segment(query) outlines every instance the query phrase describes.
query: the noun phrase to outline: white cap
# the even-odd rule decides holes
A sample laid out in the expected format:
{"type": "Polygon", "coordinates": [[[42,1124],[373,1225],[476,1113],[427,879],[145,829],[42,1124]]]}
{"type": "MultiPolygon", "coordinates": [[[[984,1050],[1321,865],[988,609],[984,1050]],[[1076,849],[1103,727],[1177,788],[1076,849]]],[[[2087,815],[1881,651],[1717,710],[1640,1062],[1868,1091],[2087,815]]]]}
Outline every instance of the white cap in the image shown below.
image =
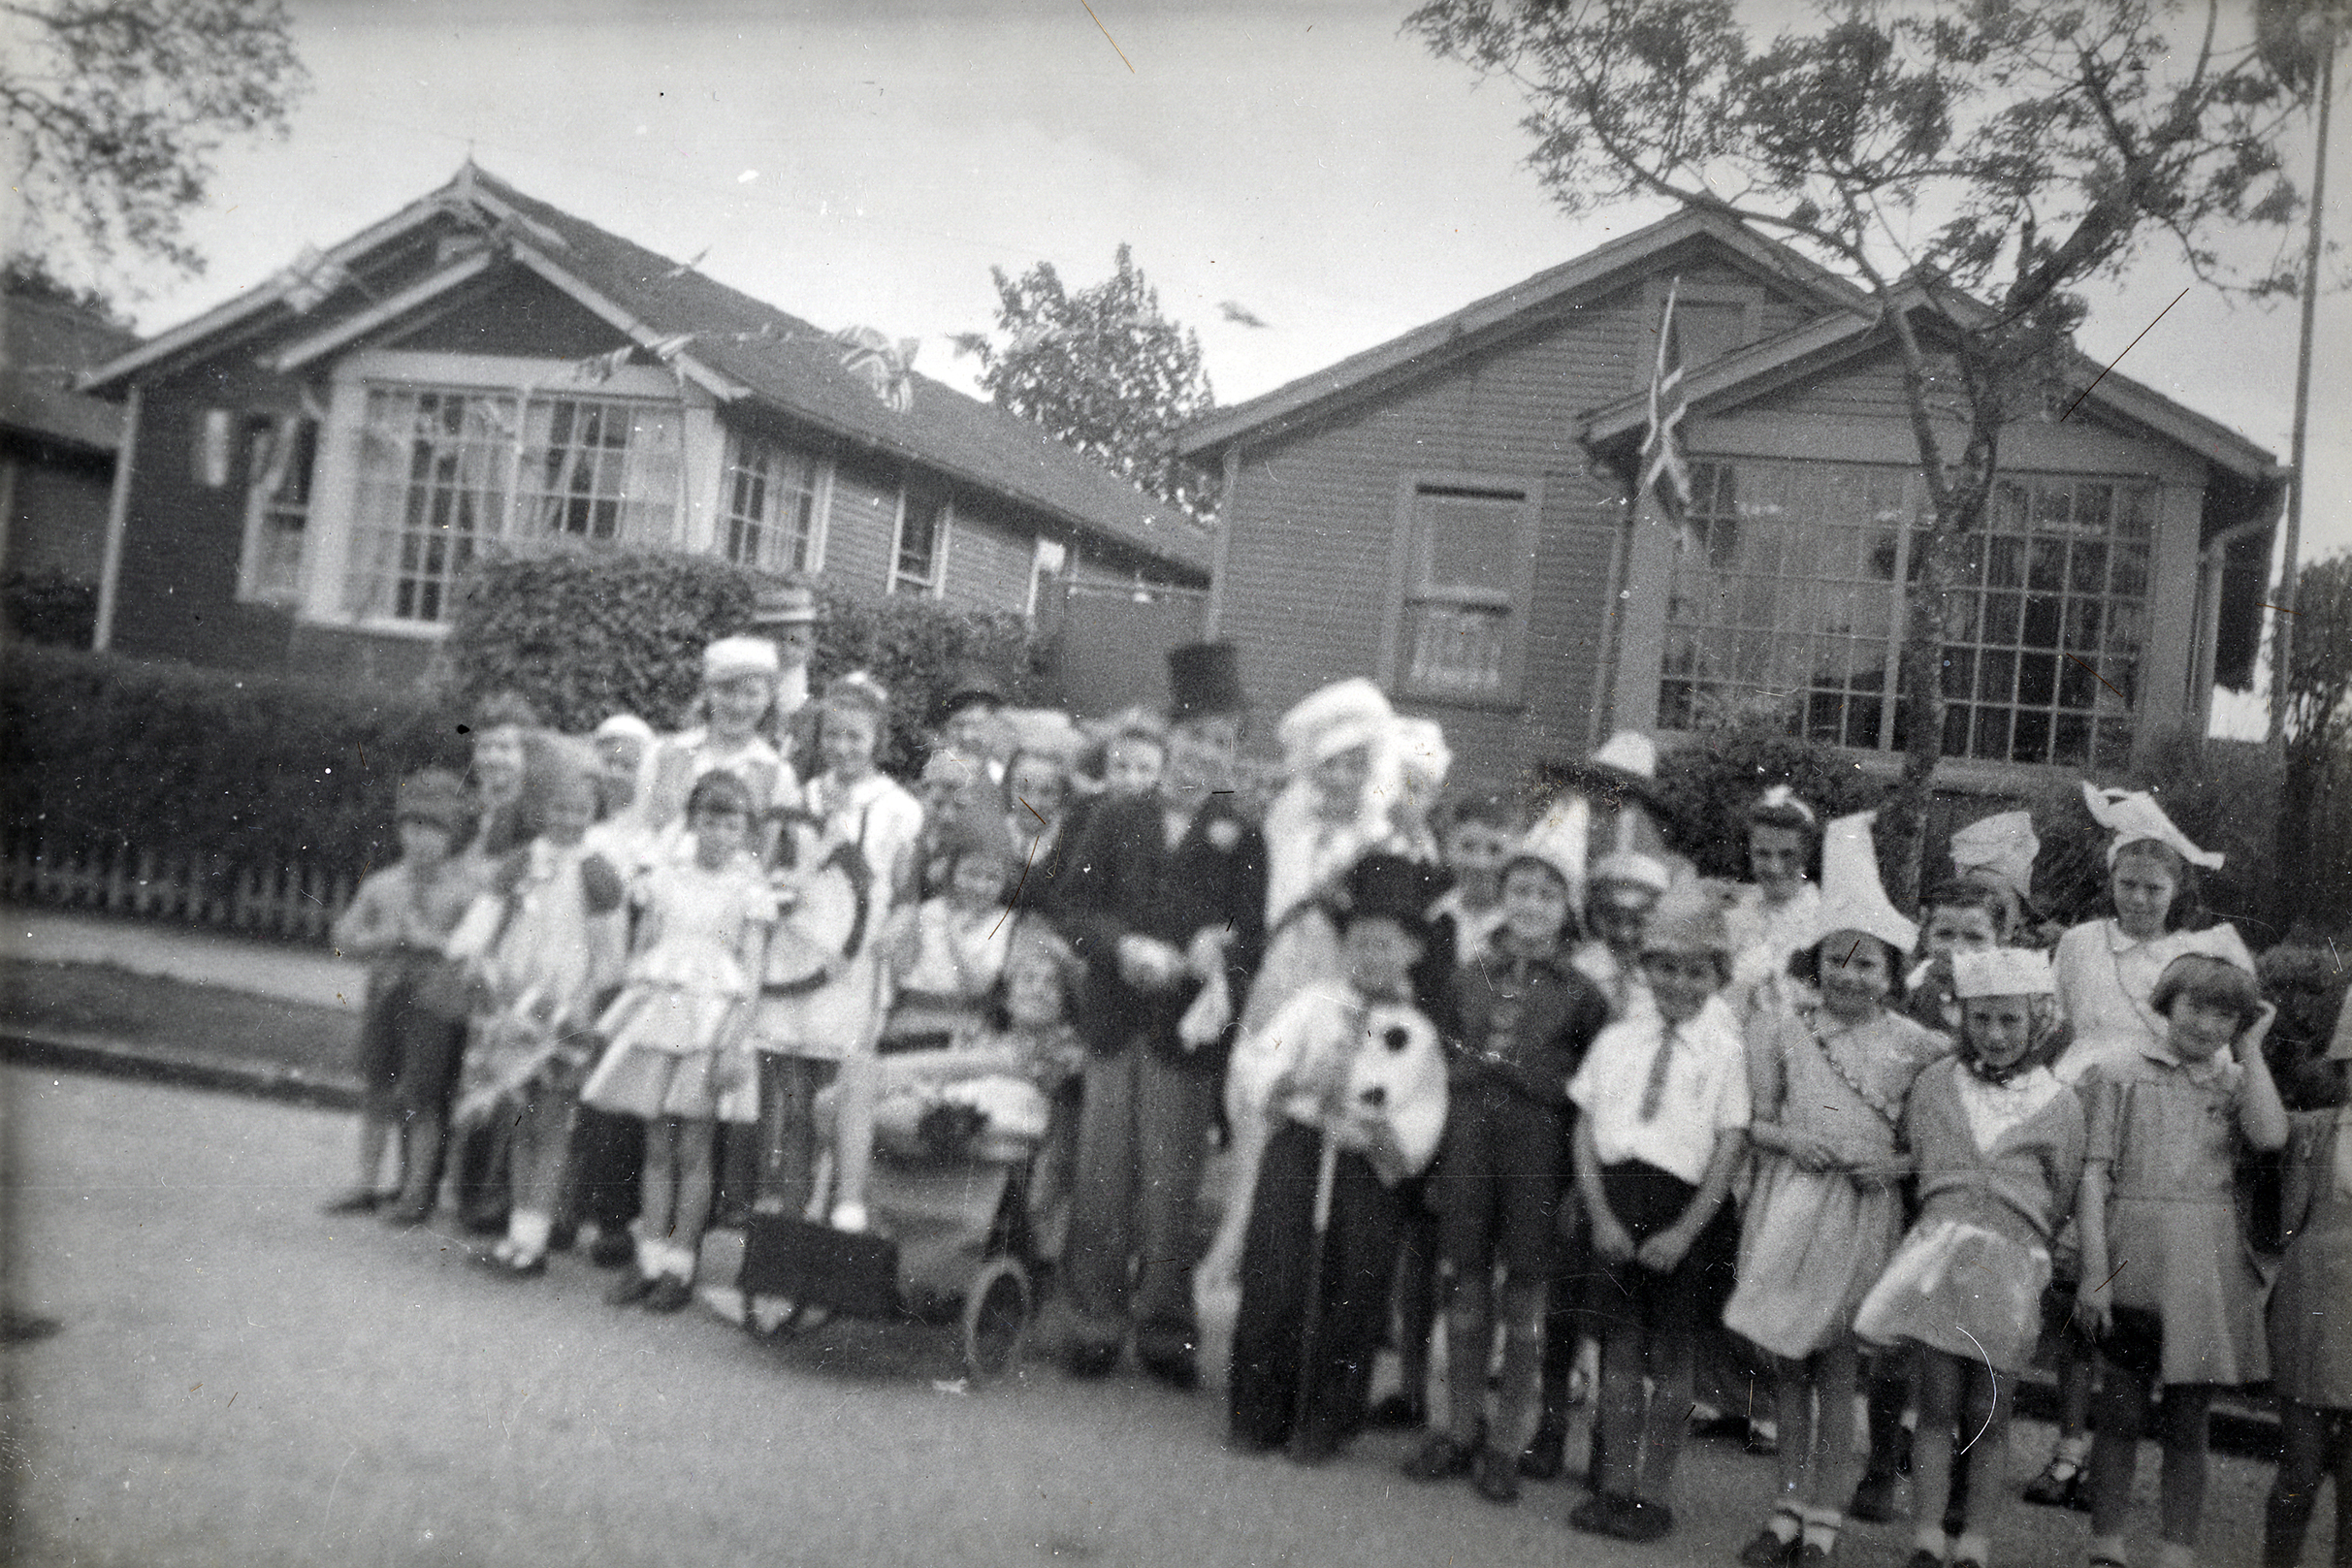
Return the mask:
{"type": "Polygon", "coordinates": [[[2147,792],[2111,788],[2101,791],[2086,781],[2081,784],[2085,804],[2094,819],[2112,835],[2106,856],[2110,869],[2122,849],[2136,843],[2152,840],[2178,852],[2188,863],[2213,871],[2223,867],[2225,855],[2201,848],[2180,832],[2147,792]]]}
{"type": "Polygon", "coordinates": [[[1396,718],[1393,709],[1377,686],[1363,678],[1349,678],[1325,687],[1304,698],[1283,716],[1275,729],[1289,770],[1295,774],[1350,749],[1371,743],[1384,735],[1396,718]]]}
{"type": "Polygon", "coordinates": [[[703,658],[703,677],[707,683],[748,676],[761,676],[772,680],[780,674],[781,666],[778,650],[772,641],[764,637],[735,636],[716,640],[705,649],[703,658]]]}
{"type": "Polygon", "coordinates": [[[621,713],[610,716],[598,724],[593,732],[592,739],[626,738],[648,744],[655,740],[655,732],[648,722],[634,714],[621,713]]]}
{"type": "Polygon", "coordinates": [[[1816,921],[1806,945],[1817,944],[1837,932],[1853,931],[1871,935],[1902,954],[1916,946],[1919,928],[1892,906],[1881,883],[1872,830],[1875,812],[1856,814],[1831,820],[1823,833],[1821,892],[1816,921]]]}
{"type": "Polygon", "coordinates": [[[1656,746],[1649,736],[1638,731],[1621,730],[1612,735],[1606,743],[1592,754],[1590,761],[1648,780],[1656,780],[1658,760],[1656,746]]]}
{"type": "Polygon", "coordinates": [[[2034,949],[1998,947],[1980,951],[1956,951],[1951,956],[1955,995],[1961,999],[2020,995],[2055,995],[2053,967],[2046,955],[2034,949]]]}
{"type": "Polygon", "coordinates": [[[1979,870],[1996,878],[2021,898],[2030,896],[2032,870],[2041,846],[2029,813],[2018,809],[1983,817],[1954,832],[1949,849],[1956,872],[1963,875],[1979,870]]]}

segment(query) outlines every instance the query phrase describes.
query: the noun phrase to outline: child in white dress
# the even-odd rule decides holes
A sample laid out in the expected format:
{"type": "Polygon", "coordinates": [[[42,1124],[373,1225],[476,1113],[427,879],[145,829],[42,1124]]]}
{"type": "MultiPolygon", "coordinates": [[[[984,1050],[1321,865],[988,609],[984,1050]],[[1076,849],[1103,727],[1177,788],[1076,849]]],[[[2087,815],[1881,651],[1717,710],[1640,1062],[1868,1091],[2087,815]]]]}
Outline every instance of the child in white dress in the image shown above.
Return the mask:
{"type": "Polygon", "coordinates": [[[756,1121],[756,1083],[745,1037],[749,1008],[774,912],[774,897],[748,849],[752,821],[751,794],[731,773],[714,770],[695,784],[686,806],[693,858],[659,865],[646,876],[635,946],[625,988],[596,1024],[609,1046],[582,1091],[584,1101],[604,1110],[640,1117],[647,1123],[642,1209],[638,1224],[636,1271],[607,1294],[612,1304],[674,1312],[691,1301],[696,1251],[712,1206],[718,1124],[756,1121]]]}

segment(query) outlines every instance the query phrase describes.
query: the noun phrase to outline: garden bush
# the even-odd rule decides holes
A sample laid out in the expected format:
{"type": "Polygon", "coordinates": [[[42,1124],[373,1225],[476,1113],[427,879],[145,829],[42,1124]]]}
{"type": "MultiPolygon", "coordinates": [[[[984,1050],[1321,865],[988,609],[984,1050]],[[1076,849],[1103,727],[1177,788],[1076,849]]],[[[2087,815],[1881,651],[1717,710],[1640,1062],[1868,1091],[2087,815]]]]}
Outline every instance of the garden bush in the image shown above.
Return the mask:
{"type": "Polygon", "coordinates": [[[352,874],[394,857],[393,786],[399,775],[427,764],[464,767],[467,746],[447,714],[429,694],[335,688],[296,680],[132,660],[110,655],[18,644],[7,649],[0,700],[0,815],[12,838],[37,836],[54,851],[88,850],[126,844],[229,867],[304,862],[352,874]]]}
{"type": "MultiPolygon", "coordinates": [[[[1746,812],[1758,796],[1774,784],[1785,784],[1815,809],[1822,820],[1881,806],[1890,792],[1890,781],[1870,777],[1828,749],[1789,736],[1776,714],[1751,713],[1732,717],[1660,754],[1657,784],[1669,837],[1692,858],[1700,874],[1737,880],[1746,878],[1746,812]]],[[[1881,833],[1882,860],[1888,847],[1881,833]]]]}
{"type": "MultiPolygon", "coordinates": [[[[479,562],[463,587],[445,656],[457,696],[468,702],[499,688],[516,689],[557,727],[584,731],[616,712],[634,712],[661,730],[686,724],[698,688],[700,653],[709,641],[746,628],[761,576],[715,558],[656,551],[605,553],[550,550],[507,555],[479,562]]],[[[902,774],[920,763],[920,721],[961,660],[979,657],[1008,674],[1017,697],[1036,695],[1035,664],[1024,620],[1017,614],[958,609],[925,598],[859,594],[820,581],[811,583],[822,614],[811,683],[818,688],[833,675],[860,668],[871,671],[893,695],[893,732],[883,758],[885,767],[902,774]]]]}

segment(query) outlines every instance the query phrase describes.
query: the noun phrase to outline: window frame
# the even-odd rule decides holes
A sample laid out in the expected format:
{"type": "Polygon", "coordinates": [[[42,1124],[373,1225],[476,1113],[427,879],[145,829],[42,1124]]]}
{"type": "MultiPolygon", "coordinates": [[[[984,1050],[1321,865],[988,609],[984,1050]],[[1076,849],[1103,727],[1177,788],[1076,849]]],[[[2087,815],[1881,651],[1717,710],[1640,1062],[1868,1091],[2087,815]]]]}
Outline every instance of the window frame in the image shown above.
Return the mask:
{"type": "MultiPolygon", "coordinates": [[[[307,623],[344,626],[376,634],[433,639],[447,635],[449,574],[435,618],[407,617],[356,606],[358,561],[371,530],[365,511],[374,478],[367,455],[371,399],[376,392],[414,398],[428,394],[502,400],[514,411],[517,432],[527,430],[528,410],[538,402],[580,401],[642,405],[670,422],[677,444],[666,543],[687,549],[694,507],[688,490],[693,405],[665,368],[627,365],[588,379],[576,361],[389,349],[363,349],[338,361],[334,369],[332,402],[321,431],[309,524],[301,616],[307,623]]],[[[516,532],[526,505],[541,492],[522,493],[526,442],[518,435],[510,444],[502,467],[499,527],[478,537],[512,542],[573,536],[516,532]]],[[[623,528],[612,543],[633,542],[623,528]]]]}
{"type": "MultiPolygon", "coordinates": [[[[2151,712],[2147,674],[2155,649],[2155,624],[2167,484],[2154,474],[2038,467],[2004,470],[1996,484],[2022,490],[2023,532],[2002,528],[1995,502],[1989,502],[1986,523],[1962,542],[1975,558],[1958,561],[1949,622],[1961,629],[1946,637],[1938,661],[1945,688],[1947,738],[1954,707],[2006,712],[2010,739],[1999,755],[1979,755],[1972,747],[1945,753],[1948,765],[1987,777],[2009,770],[2060,768],[2078,773],[2119,766],[2142,739],[2151,712]],[[2081,493],[2095,486],[2110,491],[2107,531],[2089,543],[2102,551],[2102,588],[2096,595],[2077,590],[2073,576],[2065,574],[2055,589],[2038,592],[2022,578],[2014,592],[2018,631],[2006,642],[1986,640],[1992,595],[2010,591],[1991,581],[1988,561],[2001,540],[2014,540],[2016,555],[2031,560],[2045,494],[2065,494],[2070,521],[2081,493]],[[2097,602],[2100,668],[2085,665],[2079,678],[2060,673],[2047,700],[2028,700],[2021,678],[2013,675],[2006,700],[1988,702],[1974,690],[1956,697],[1949,689],[1956,654],[1964,656],[1972,684],[1981,656],[1990,651],[2022,668],[2028,655],[2061,662],[2070,651],[2066,639],[2078,624],[2075,604],[2097,602]],[[2105,630],[2120,620],[2135,628],[2128,657],[2130,693],[2119,708],[2106,703],[2103,668],[2111,667],[2105,630]],[[2059,641],[2047,648],[2021,642],[2035,597],[2054,596],[2059,641]],[[2017,757],[2018,714],[2045,715],[2048,725],[2040,759],[2017,757]],[[2069,717],[2085,724],[2082,757],[2059,759],[2057,736],[2069,717]],[[2136,552],[2140,560],[2138,592],[2119,592],[2120,560],[2136,552]],[[2068,708],[2061,699],[2068,685],[2099,693],[2090,708],[2068,708]],[[2140,532],[2127,538],[2122,528],[2133,492],[2139,492],[2140,532]],[[2102,752],[2103,737],[2115,744],[2102,752]]],[[[1706,469],[1784,466],[1797,473],[1846,469],[1902,479],[1887,605],[1875,745],[1814,736],[1811,699],[1830,692],[1811,683],[1781,694],[1803,704],[1795,720],[1797,736],[1866,761],[1898,762],[1907,738],[1896,727],[1904,696],[1902,666],[1911,587],[1917,581],[1917,535],[1931,504],[1917,468],[1896,463],[1846,463],[1815,458],[1752,454],[1693,454],[1694,494],[1705,496],[1706,469]]],[[[1699,732],[1678,714],[1671,719],[1667,686],[1695,678],[1670,669],[1678,632],[1701,640],[1738,632],[1743,625],[1721,620],[1676,623],[1678,555],[1667,557],[1659,665],[1650,686],[1657,701],[1656,730],[1662,736],[1688,737],[1699,732]]],[[[1833,635],[1829,630],[1788,627],[1777,602],[1769,635],[1773,664],[1778,664],[1782,640],[1833,635]]],[[[1795,584],[1812,584],[1823,592],[1843,586],[1845,578],[1772,576],[1776,601],[1795,584]]],[[[1717,691],[1773,693],[1754,680],[1717,679],[1717,691]]],[[[2072,532],[2056,536],[2069,544],[2061,574],[2073,572],[2072,532]]],[[[1744,579],[1760,574],[1734,570],[1728,575],[1744,579]]]]}
{"type": "Polygon", "coordinates": [[[246,496],[235,592],[237,602],[298,610],[304,602],[313,528],[317,514],[327,421],[306,410],[261,410],[250,412],[245,419],[243,448],[246,496]],[[309,448],[299,507],[280,499],[283,483],[294,474],[293,459],[280,478],[279,489],[265,493],[260,482],[266,477],[258,453],[259,437],[266,429],[273,449],[286,431],[299,442],[306,431],[309,448]],[[298,537],[291,581],[275,586],[259,581],[266,540],[274,521],[296,514],[301,520],[292,530],[298,537]]]}
{"type": "Polygon", "coordinates": [[[1385,687],[1403,700],[1461,708],[1510,710],[1525,707],[1526,671],[1533,599],[1534,569],[1545,489],[1541,475],[1462,470],[1415,470],[1400,476],[1394,506],[1388,582],[1378,659],[1385,687]],[[1412,681],[1408,646],[1414,606],[1438,602],[1469,603],[1474,595],[1447,593],[1415,580],[1417,563],[1422,558],[1419,503],[1424,495],[1448,495],[1513,501],[1518,515],[1510,581],[1486,598],[1502,603],[1505,614],[1498,684],[1493,691],[1475,692],[1412,681]]]}
{"type": "Polygon", "coordinates": [[[944,598],[949,566],[953,502],[947,491],[904,483],[899,486],[892,527],[885,592],[894,595],[905,592],[917,596],[944,598]],[[930,569],[928,578],[912,575],[902,569],[906,526],[917,507],[935,505],[930,569]]]}
{"type": "Polygon", "coordinates": [[[758,432],[728,425],[724,428],[713,551],[721,560],[760,570],[814,575],[822,572],[829,527],[834,466],[831,458],[758,432]],[[760,477],[765,516],[755,521],[742,518],[735,507],[736,482],[746,449],[757,449],[784,461],[805,464],[808,476],[806,528],[796,560],[773,561],[763,558],[769,533],[776,528],[776,499],[779,493],[774,470],[760,477]],[[738,524],[748,522],[758,528],[762,539],[749,561],[736,556],[734,536],[738,524]]]}

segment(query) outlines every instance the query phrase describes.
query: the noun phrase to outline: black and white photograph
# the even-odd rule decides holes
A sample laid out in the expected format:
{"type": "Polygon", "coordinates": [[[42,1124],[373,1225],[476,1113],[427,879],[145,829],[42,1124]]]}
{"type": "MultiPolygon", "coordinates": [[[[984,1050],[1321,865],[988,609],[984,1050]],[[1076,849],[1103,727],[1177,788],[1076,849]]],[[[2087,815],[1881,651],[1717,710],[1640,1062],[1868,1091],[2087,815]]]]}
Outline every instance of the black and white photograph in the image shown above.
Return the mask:
{"type": "Polygon", "coordinates": [[[33,1568],[2352,1568],[2352,108],[2351,0],[0,0],[0,1559],[33,1568]]]}

